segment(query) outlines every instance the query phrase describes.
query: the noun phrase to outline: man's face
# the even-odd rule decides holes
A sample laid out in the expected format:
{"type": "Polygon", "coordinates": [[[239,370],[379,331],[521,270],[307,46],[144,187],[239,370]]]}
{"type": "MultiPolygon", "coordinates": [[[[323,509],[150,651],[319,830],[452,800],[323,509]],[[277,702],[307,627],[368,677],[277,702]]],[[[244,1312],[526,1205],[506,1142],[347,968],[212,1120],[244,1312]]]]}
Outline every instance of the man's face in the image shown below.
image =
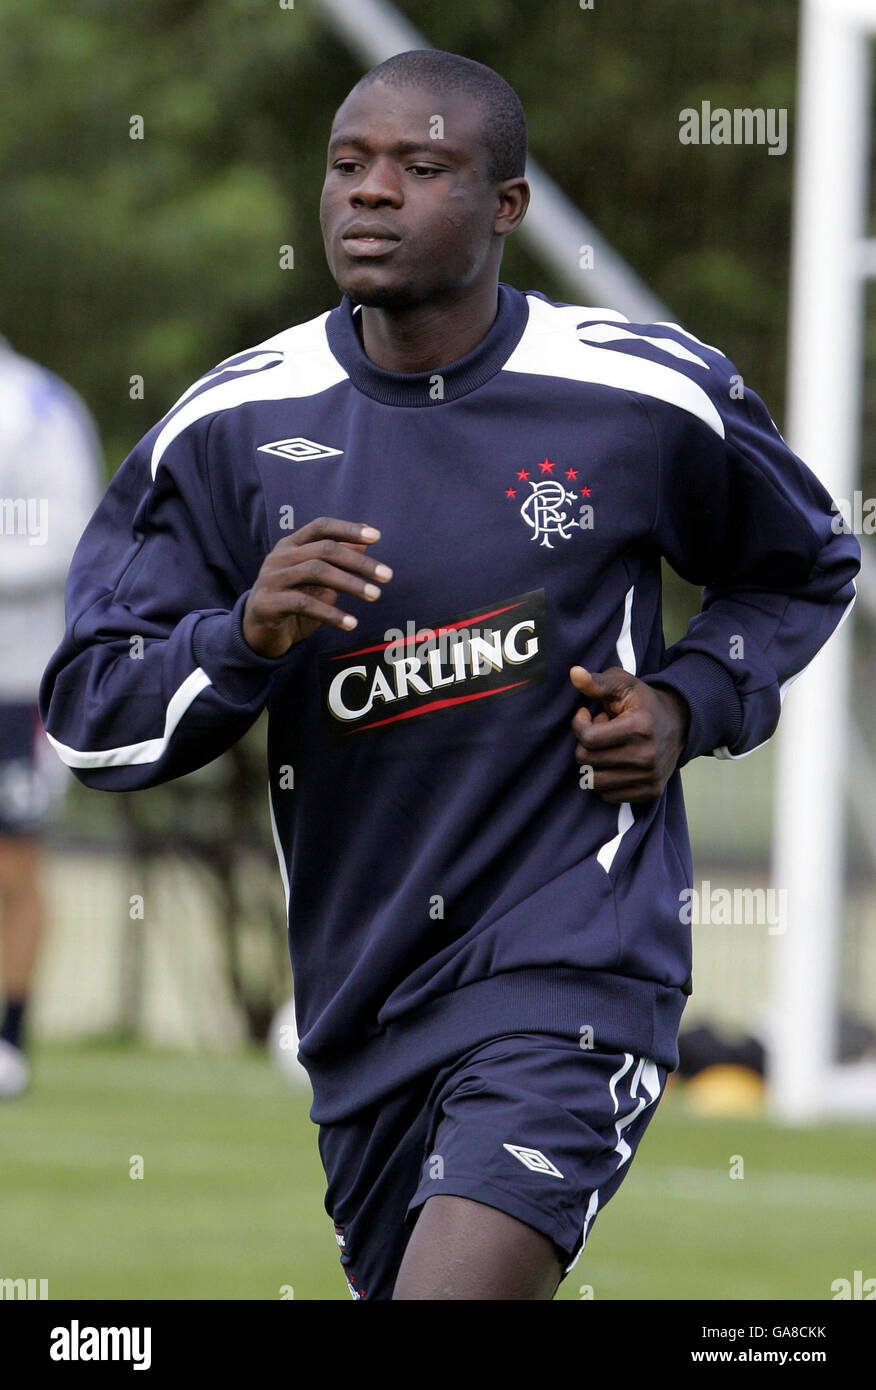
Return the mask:
{"type": "Polygon", "coordinates": [[[453,299],[488,271],[500,201],[486,174],[486,154],[479,137],[480,113],[474,101],[460,94],[441,95],[421,87],[392,87],[378,81],[353,90],[337,112],[332,128],[320,212],[327,261],[338,286],[358,304],[400,308],[434,300],[453,299]],[[436,129],[444,138],[430,138],[436,129]]]}

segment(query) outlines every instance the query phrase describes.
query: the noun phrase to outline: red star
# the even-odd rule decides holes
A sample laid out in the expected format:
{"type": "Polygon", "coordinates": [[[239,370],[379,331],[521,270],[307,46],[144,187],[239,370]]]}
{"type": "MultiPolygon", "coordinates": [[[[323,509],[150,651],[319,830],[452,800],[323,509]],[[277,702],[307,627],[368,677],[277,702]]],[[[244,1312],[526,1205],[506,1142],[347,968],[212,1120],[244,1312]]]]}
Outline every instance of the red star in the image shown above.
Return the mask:
{"type": "Polygon", "coordinates": [[[581,488],[581,495],[586,496],[584,497],[590,496],[592,490],[588,487],[581,488]]]}
{"type": "Polygon", "coordinates": [[[555,465],[546,458],[539,464],[542,474],[551,473],[555,465]]]}
{"type": "Polygon", "coordinates": [[[506,497],[510,498],[514,498],[516,495],[516,490],[513,488],[507,488],[506,491],[506,497]]]}
{"type": "Polygon", "coordinates": [[[519,480],[528,480],[529,476],[530,476],[528,471],[523,469],[517,472],[517,476],[519,480]]]}
{"type": "Polygon", "coordinates": [[[566,472],[565,476],[570,480],[576,478],[578,475],[576,470],[569,468],[566,472]]]}

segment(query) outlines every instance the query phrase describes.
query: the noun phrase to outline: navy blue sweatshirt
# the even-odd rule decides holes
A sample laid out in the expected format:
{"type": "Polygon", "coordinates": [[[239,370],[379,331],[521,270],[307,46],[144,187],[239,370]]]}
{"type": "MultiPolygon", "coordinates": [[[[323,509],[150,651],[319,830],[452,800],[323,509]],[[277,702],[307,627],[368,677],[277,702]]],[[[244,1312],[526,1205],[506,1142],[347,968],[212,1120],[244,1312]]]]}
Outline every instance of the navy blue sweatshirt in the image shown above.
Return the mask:
{"type": "Polygon", "coordinates": [[[568,669],[618,666],[680,692],[691,709],[682,764],[700,754],[739,758],[771,738],[785,691],[851,609],[860,551],[854,536],[834,530],[830,495],[783,441],[763,404],[723,354],[672,324],[633,324],[614,312],[559,303],[500,284],[496,321],[471,353],[431,373],[397,374],[365,356],[351,300],[222,363],[197,381],[125,459],[84,533],[69,571],[66,634],[42,679],[39,710],[56,751],[87,786],[114,791],[152,786],[207,764],[240,738],[267,704],[270,808],[286,892],[300,1054],[314,1084],[314,1120],[342,1119],[421,1071],[492,1035],[549,1029],[677,1066],[677,1026],[691,986],[691,928],[681,920],[693,874],[679,773],[655,801],[605,803],[580,774],[570,722],[581,703],[568,669]],[[372,524],[383,534],[368,551],[395,571],[376,603],[339,596],[360,621],[352,633],[324,626],[276,660],[253,653],[242,636],[242,609],[264,558],[279,540],[321,514],[372,524]],[[663,647],[660,558],[704,590],[702,610],[679,643],[663,647]]]}

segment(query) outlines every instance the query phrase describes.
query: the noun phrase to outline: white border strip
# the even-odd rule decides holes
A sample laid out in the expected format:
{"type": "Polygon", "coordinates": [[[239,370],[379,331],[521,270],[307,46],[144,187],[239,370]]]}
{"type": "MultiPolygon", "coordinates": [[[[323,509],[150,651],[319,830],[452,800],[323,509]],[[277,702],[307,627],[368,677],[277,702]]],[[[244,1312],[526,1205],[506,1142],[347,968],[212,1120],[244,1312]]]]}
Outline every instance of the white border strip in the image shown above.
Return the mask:
{"type": "Polygon", "coordinates": [[[212,684],[211,679],[202,668],[198,667],[186,679],[173,695],[167,707],[164,730],[162,736],[134,744],[98,751],[80,751],[63,744],[47,732],[47,738],[64,763],[71,767],[86,768],[102,768],[139,765],[160,761],[176,728],[194,700],[204,689],[212,684]]]}
{"type": "MultiPolygon", "coordinates": [[[[636,657],[631,635],[632,613],[635,587],[633,584],[626,593],[623,619],[621,629],[616,645],[618,657],[622,668],[632,674],[636,674],[636,657]]],[[[618,810],[617,834],[609,841],[601,847],[597,854],[598,861],[603,869],[608,872],[624,835],[634,824],[634,816],[629,802],[622,802],[618,810]]]]}

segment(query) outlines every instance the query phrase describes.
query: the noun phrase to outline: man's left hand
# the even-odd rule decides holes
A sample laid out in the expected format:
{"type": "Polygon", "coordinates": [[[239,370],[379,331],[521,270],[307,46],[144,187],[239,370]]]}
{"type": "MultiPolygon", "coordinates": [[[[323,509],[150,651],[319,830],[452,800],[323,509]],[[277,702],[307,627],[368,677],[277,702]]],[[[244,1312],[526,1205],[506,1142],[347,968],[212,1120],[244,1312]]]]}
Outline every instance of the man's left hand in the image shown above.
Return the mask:
{"type": "Polygon", "coordinates": [[[592,788],[607,802],[634,802],[659,798],[677,765],[687,738],[690,711],[684,698],[671,688],[655,688],[619,667],[591,673],[576,665],[569,672],[574,687],[587,699],[600,701],[603,707],[593,718],[585,707],[576,712],[571,725],[577,739],[575,754],[577,763],[593,768],[592,788]]]}

